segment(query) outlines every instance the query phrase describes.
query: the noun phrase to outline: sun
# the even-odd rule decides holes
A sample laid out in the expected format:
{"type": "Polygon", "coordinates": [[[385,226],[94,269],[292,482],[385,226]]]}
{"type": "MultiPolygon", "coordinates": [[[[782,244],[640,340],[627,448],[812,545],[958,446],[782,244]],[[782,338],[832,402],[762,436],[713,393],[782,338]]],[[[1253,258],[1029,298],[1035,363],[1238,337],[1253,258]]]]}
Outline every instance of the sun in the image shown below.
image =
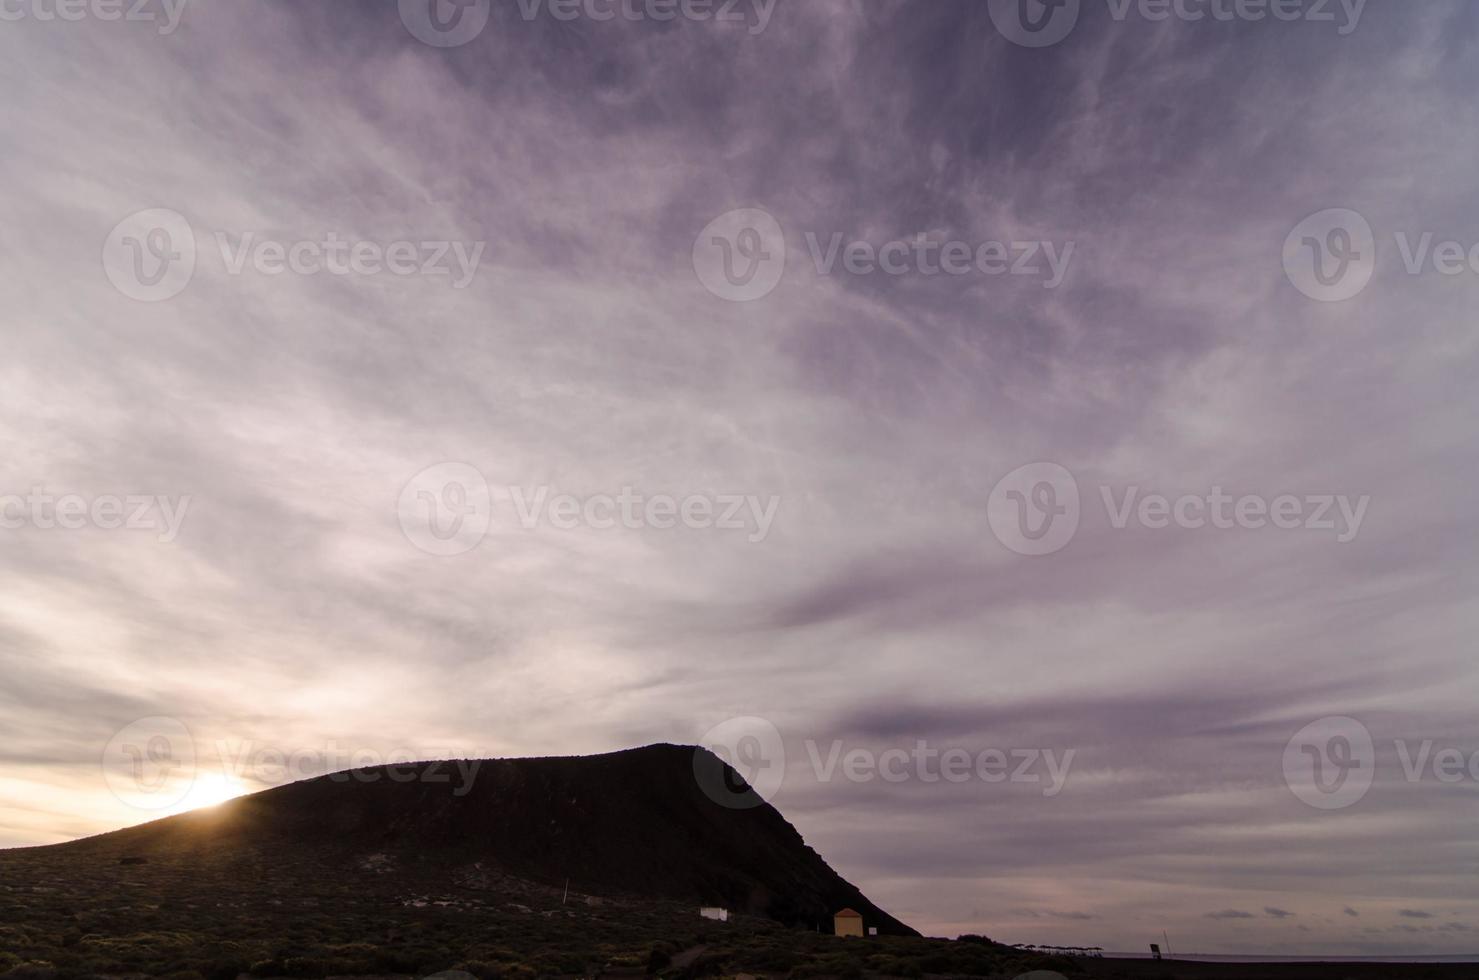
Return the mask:
{"type": "Polygon", "coordinates": [[[172,812],[179,813],[216,806],[235,798],[246,794],[250,791],[242,782],[224,773],[199,773],[195,779],[190,789],[172,812]]]}

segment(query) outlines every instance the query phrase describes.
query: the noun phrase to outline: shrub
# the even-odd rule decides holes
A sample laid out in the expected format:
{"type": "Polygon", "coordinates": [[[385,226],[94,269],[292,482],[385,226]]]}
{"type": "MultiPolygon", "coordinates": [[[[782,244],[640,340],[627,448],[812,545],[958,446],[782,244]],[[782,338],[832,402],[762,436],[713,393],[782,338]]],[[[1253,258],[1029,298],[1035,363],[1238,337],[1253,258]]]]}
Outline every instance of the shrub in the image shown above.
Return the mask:
{"type": "Polygon", "coordinates": [[[743,961],[746,966],[761,970],[781,972],[793,969],[803,961],[804,957],[793,950],[772,947],[756,950],[752,952],[746,951],[743,955],[743,961]]]}
{"type": "Polygon", "coordinates": [[[252,972],[250,964],[242,958],[226,956],[213,959],[204,964],[202,970],[207,980],[235,980],[240,974],[252,972]]]}

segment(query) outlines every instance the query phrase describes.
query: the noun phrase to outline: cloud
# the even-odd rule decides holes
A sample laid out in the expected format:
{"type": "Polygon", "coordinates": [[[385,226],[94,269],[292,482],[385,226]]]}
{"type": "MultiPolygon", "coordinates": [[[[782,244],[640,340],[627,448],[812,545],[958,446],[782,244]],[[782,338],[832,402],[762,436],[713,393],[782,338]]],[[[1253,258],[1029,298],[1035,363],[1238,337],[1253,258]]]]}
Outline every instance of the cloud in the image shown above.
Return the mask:
{"type": "MultiPolygon", "coordinates": [[[[1474,47],[1479,9],[1463,0],[1373,6],[1348,38],[1307,25],[1113,22],[1098,8],[1058,47],[1036,52],[1008,45],[975,0],[787,3],[758,36],[692,23],[526,21],[505,4],[474,43],[441,51],[415,41],[388,3],[193,5],[172,37],[125,22],[6,23],[0,57],[26,83],[0,104],[6,247],[6,357],[0,360],[0,490],[191,496],[180,538],[29,526],[0,531],[0,846],[53,842],[148,818],[112,797],[96,764],[112,733],[150,714],[180,717],[212,766],[217,742],[531,756],[693,740],[727,717],[763,715],[782,731],[789,768],[776,803],[818,851],[882,905],[928,932],[957,932],[1123,948],[1153,920],[1198,949],[1247,952],[1218,919],[1251,918],[1265,894],[1305,910],[1342,895],[1395,896],[1477,914],[1462,867],[1467,801],[1432,779],[1408,786],[1396,759],[1381,757],[1372,791],[1345,814],[1313,811],[1288,792],[1282,758],[1289,734],[1328,714],[1359,716],[1383,746],[1414,733],[1455,745],[1471,727],[1473,604],[1475,345],[1467,278],[1406,276],[1395,263],[1394,231],[1460,236],[1479,226],[1474,47]],[[823,275],[808,256],[806,233],[870,241],[1073,241],[1075,255],[1060,289],[1015,277],[823,275]],[[781,501],[766,541],[690,528],[523,527],[509,488],[612,495],[629,486],[647,493],[750,493],[781,501]],[[1101,501],[1135,486],[1143,493],[1370,494],[1360,537],[1343,545],[1317,530],[1113,527],[1101,501]],[[216,243],[251,233],[289,242],[343,239],[485,242],[482,265],[466,290],[434,277],[231,274],[216,243]],[[806,745],[1074,754],[1059,795],[1031,782],[818,779],[806,745]],[[1302,216],[1334,206],[1359,208],[1382,235],[1381,271],[1361,297],[1333,306],[1306,301],[1283,277],[1279,247],[1302,216]],[[143,305],[112,288],[98,258],[110,228],[144,207],[172,207],[191,222],[200,251],[195,278],[175,300],[143,305]],[[1082,526],[1064,552],[1030,560],[1004,549],[986,507],[997,479],[1036,459],[1061,462],[1081,484],[1082,526]],[[437,559],[410,544],[396,506],[415,474],[450,459],[476,465],[496,491],[488,536],[473,552],[437,559]],[[695,236],[721,212],[763,206],[784,228],[790,257],[775,292],[750,304],[712,296],[691,267],[695,236]]],[[[1322,923],[1291,952],[1351,949],[1348,931],[1322,923]]],[[[1462,937],[1435,931],[1410,941],[1442,952],[1462,937]]]]}
{"type": "Polygon", "coordinates": [[[1041,910],[1027,909],[1016,909],[1013,914],[1028,918],[1048,918],[1069,921],[1090,921],[1097,917],[1088,913],[1073,911],[1063,911],[1048,909],[1041,910]]]}
{"type": "Polygon", "coordinates": [[[1263,911],[1269,917],[1282,920],[1286,918],[1293,917],[1295,913],[1275,907],[1265,907],[1263,911]]]}

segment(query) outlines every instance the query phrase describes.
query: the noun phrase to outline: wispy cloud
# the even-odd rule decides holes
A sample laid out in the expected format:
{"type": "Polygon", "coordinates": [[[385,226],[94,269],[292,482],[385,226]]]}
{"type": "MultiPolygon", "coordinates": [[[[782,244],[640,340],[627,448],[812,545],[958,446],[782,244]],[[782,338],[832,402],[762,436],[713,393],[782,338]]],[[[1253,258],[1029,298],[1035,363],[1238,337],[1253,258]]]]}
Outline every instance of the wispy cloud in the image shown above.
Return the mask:
{"type": "MultiPolygon", "coordinates": [[[[1459,744],[1473,706],[1475,333],[1466,277],[1405,275],[1391,231],[1474,237],[1478,9],[1462,0],[1372,6],[1349,37],[1313,24],[1115,23],[1094,4],[1070,38],[1042,51],[1012,46],[973,0],[782,3],[763,31],[692,22],[525,20],[503,3],[479,37],[455,49],[421,44],[387,3],[191,4],[171,34],[150,23],[23,20],[0,25],[3,257],[0,492],[190,496],[179,536],[27,524],[0,531],[0,845],[51,842],[146,818],[110,795],[96,761],[114,732],[151,714],[182,719],[212,766],[217,742],[541,755],[695,739],[726,717],[760,714],[781,729],[792,771],[775,801],[815,846],[884,907],[928,931],[1141,949],[1149,920],[1208,953],[1245,949],[1224,922],[1290,904],[1315,931],[1290,952],[1351,949],[1332,895],[1361,905],[1362,924],[1420,918],[1388,896],[1478,915],[1463,868],[1468,795],[1432,778],[1408,785],[1391,740],[1426,733],[1459,744]],[[1315,531],[1114,528],[1097,488],[1146,492],[1370,495],[1360,536],[1342,545],[1315,531]],[[806,235],[864,241],[1074,241],[1073,260],[1059,288],[1015,277],[819,274],[806,235]],[[520,526],[510,487],[573,494],[752,494],[780,499],[766,540],[683,527],[520,526]],[[803,771],[807,739],[853,747],[1076,752],[1060,795],[1018,782],[820,782],[803,771]],[[466,289],[444,276],[231,273],[216,234],[236,248],[249,231],[260,240],[484,243],[466,289]],[[1280,244],[1307,213],[1355,207],[1383,233],[1378,276],[1359,298],[1326,306],[1296,292],[1281,269],[1280,244]],[[1325,715],[1360,715],[1379,740],[1377,782],[1357,809],[1331,816],[1289,793],[1280,759],[1291,733],[1325,715]],[[1013,554],[994,536],[987,501],[1001,476],[1039,459],[1067,466],[1083,488],[1083,522],[1067,549],[1039,559],[1013,554]],[[397,501],[416,473],[449,460],[473,465],[493,488],[488,533],[473,551],[442,559],[415,548],[399,527],[397,501]],[[99,259],[111,228],[143,208],[170,208],[188,221],[199,249],[194,277],[172,300],[144,303],[114,289],[99,259]],[[783,228],[789,256],[775,291],[749,304],[715,297],[693,270],[695,236],[722,212],[760,206],[783,228]]],[[[1463,938],[1435,931],[1409,940],[1442,951],[1463,938]]]]}

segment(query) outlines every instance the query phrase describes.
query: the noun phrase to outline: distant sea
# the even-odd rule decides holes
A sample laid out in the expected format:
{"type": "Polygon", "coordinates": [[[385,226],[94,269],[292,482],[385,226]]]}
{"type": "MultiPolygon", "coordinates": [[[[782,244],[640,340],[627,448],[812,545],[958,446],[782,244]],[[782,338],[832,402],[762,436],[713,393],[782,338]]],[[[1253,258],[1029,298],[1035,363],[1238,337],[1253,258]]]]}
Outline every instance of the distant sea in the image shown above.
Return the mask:
{"type": "MultiPolygon", "coordinates": [[[[1187,954],[1167,954],[1166,959],[1198,962],[1235,963],[1363,963],[1447,964],[1479,963],[1479,954],[1412,956],[1389,955],[1345,956],[1283,956],[1248,954],[1242,955],[1187,954]]],[[[1149,953],[1104,952],[1104,958],[1149,959],[1149,953]]]]}

